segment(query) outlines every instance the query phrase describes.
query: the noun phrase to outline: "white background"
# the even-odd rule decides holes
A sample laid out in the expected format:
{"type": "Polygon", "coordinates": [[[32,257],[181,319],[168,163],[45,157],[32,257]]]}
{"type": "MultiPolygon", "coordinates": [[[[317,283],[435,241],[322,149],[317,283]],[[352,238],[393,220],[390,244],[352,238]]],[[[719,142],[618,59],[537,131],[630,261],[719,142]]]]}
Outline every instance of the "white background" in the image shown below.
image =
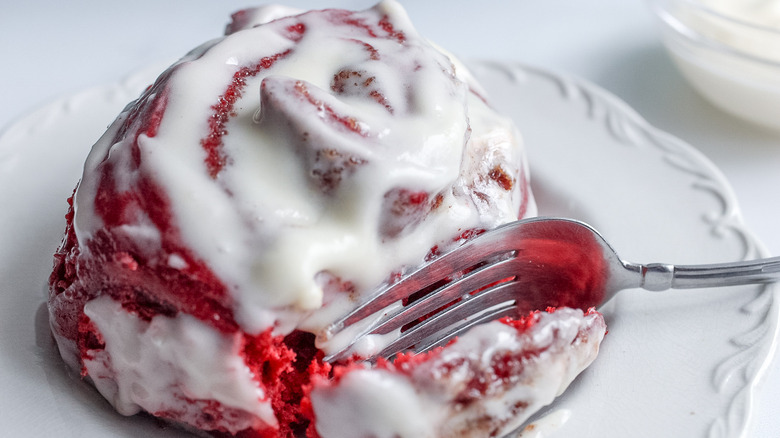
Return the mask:
{"type": "MultiPolygon", "coordinates": [[[[521,62],[580,77],[599,85],[627,102],[649,122],[697,147],[722,170],[737,194],[745,221],[774,256],[780,253],[780,135],[766,132],[727,116],[695,94],[671,64],[661,45],[660,36],[648,5],[642,0],[531,0],[499,1],[432,0],[402,1],[421,33],[463,58],[521,62]]],[[[230,12],[251,4],[244,1],[222,0],[198,0],[113,2],[103,0],[39,1],[6,1],[0,8],[0,126],[5,126],[50,100],[97,85],[112,83],[149,64],[175,59],[204,40],[220,34],[230,12]]],[[[776,360],[773,371],[763,385],[754,437],[780,437],[780,420],[775,413],[780,411],[780,371],[776,360]]],[[[284,3],[302,8],[341,7],[360,10],[373,4],[372,0],[336,0],[321,2],[299,0],[284,3]]]]}

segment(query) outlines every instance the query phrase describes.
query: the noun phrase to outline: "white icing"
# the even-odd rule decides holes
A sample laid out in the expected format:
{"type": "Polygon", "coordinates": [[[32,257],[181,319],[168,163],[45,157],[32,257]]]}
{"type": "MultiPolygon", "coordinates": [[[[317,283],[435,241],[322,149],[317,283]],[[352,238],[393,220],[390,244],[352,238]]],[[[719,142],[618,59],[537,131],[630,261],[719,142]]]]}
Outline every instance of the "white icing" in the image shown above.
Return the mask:
{"type": "Polygon", "coordinates": [[[312,395],[312,402],[315,413],[317,431],[324,438],[363,438],[367,437],[386,438],[431,438],[437,436],[435,426],[441,421],[445,411],[442,407],[428,402],[404,377],[380,370],[357,370],[349,373],[341,379],[335,390],[317,390],[312,395]],[[349,412],[349,422],[344,422],[345,412],[349,412]]]}
{"type": "MultiPolygon", "coordinates": [[[[74,226],[83,257],[89,257],[89,242],[105,224],[94,209],[102,166],[112,163],[116,191],[138,192],[139,177],[150,178],[170,202],[173,226],[186,248],[226,286],[238,328],[253,335],[272,327],[275,334],[286,334],[297,328],[315,333],[355,305],[355,301],[402,268],[418,266],[432,247],[452,245],[455,238],[472,228],[491,228],[517,219],[523,204],[526,216],[536,213],[532,198],[523,189],[527,172],[519,135],[510,121],[496,114],[482,99],[480,89],[460,63],[419,37],[398,2],[386,1],[355,16],[381,34],[386,31],[376,24],[386,16],[403,41],[373,36],[360,27],[336,25],[332,13],[310,13],[285,19],[294,10],[276,7],[253,10],[240,18],[240,29],[229,27],[230,34],[197,48],[165,73],[166,110],[155,136],[138,135],[138,157],[131,155],[136,125],[117,144],[112,142],[130,113],[123,113],[91,151],[75,199],[74,226]],[[228,159],[215,178],[210,175],[201,141],[210,133],[208,119],[238,70],[266,57],[291,51],[255,77],[249,77],[226,125],[222,151],[228,159]],[[393,198],[403,191],[426,194],[429,208],[437,198],[438,207],[413,219],[392,216],[393,198]],[[322,178],[330,159],[343,169],[337,178],[322,178]],[[306,28],[300,40],[288,37],[290,26],[302,22],[306,28]],[[351,293],[339,290],[339,281],[351,283],[351,293]],[[380,99],[363,89],[370,86],[382,92],[380,99]]],[[[514,400],[530,400],[533,408],[550,402],[593,357],[603,331],[582,347],[543,357],[528,372],[534,382],[489,395],[471,408],[455,408],[454,399],[471,371],[466,367],[441,375],[442,361],[465,361],[485,370],[496,353],[552,343],[552,336],[541,327],[530,339],[520,339],[515,330],[497,322],[478,327],[410,377],[379,370],[349,371],[336,386],[316,388],[311,397],[322,437],[402,437],[451,436],[482,414],[507,425],[517,425],[527,417],[510,414],[514,400]],[[553,371],[541,377],[542,367],[553,371]]],[[[86,303],[85,311],[105,343],[105,350],[90,351],[83,364],[98,389],[122,413],[176,411],[178,420],[198,427],[198,408],[186,400],[215,400],[227,407],[243,410],[247,415],[225,418],[223,426],[233,433],[249,427],[277,424],[270,404],[243,361],[237,336],[226,335],[190,315],[156,316],[148,322],[126,312],[118,302],[104,296],[86,303]]],[[[149,216],[139,213],[132,223],[110,231],[139,243],[153,264],[182,271],[189,269],[187,255],[170,251],[163,242],[170,230],[158,230],[149,216]]],[[[354,347],[365,354],[382,348],[388,340],[377,335],[354,347]]],[[[557,330],[575,334],[582,321],[566,322],[560,315],[554,319],[557,330]]],[[[339,346],[320,345],[326,352],[339,346]]]]}
{"type": "MultiPolygon", "coordinates": [[[[93,358],[83,363],[98,390],[123,415],[133,415],[142,409],[149,412],[174,411],[187,411],[190,404],[184,397],[194,400],[215,400],[226,406],[245,411],[272,425],[277,423],[269,402],[246,366],[236,337],[222,335],[206,324],[186,314],[180,314],[175,318],[156,316],[147,322],[124,310],[121,304],[105,295],[87,302],[84,311],[98,330],[105,344],[105,349],[87,352],[93,358]]],[[[235,432],[252,425],[228,423],[224,426],[235,432]]]]}
{"type": "Polygon", "coordinates": [[[244,27],[248,28],[267,23],[272,21],[278,19],[300,14],[304,12],[304,10],[299,9],[282,5],[278,5],[274,4],[246,10],[245,24],[244,27]]]}
{"type": "MultiPolygon", "coordinates": [[[[171,70],[166,111],[155,137],[139,136],[141,169],[126,173],[131,136],[111,146],[109,133],[94,148],[76,197],[75,229],[82,247],[103,224],[91,210],[97,187],[95,171],[107,149],[119,170],[114,172],[118,190],[132,190],[138,174],[150,175],[170,200],[176,226],[186,246],[216,274],[233,296],[235,317],[244,330],[253,334],[274,326],[276,333],[286,333],[297,327],[316,332],[330,321],[316,312],[328,300],[342,307],[326,311],[334,317],[354,304],[350,301],[326,299],[316,276],[324,271],[353,283],[360,294],[371,290],[400,268],[419,264],[433,246],[447,244],[468,228],[490,228],[516,219],[523,201],[520,180],[524,167],[519,135],[511,123],[494,112],[470,89],[479,90],[463,67],[418,36],[401,6],[388,0],[356,16],[380,34],[385,33],[377,24],[385,15],[405,39],[403,44],[393,39],[371,36],[355,26],[334,25],[328,13],[311,13],[283,19],[290,9],[263,9],[249,13],[243,29],[198,48],[171,70]],[[230,158],[215,180],[208,174],[201,140],[209,134],[208,120],[215,104],[239,68],[288,50],[292,52],[255,77],[249,77],[226,128],[223,151],[230,158]],[[401,188],[441,197],[441,206],[415,224],[391,222],[384,194],[401,188]],[[361,161],[342,175],[336,187],[325,191],[311,174],[324,164],[315,160],[321,147],[361,161]],[[486,176],[498,165],[514,180],[514,188],[508,192],[486,176]],[[345,94],[332,91],[333,78],[342,70],[360,72],[362,78],[344,80],[345,94]],[[380,103],[359,86],[353,94],[350,87],[369,78],[386,99],[380,103]],[[329,110],[358,121],[359,134],[330,119],[329,110]],[[298,42],[286,37],[289,25],[304,23],[305,31],[298,42]],[[302,84],[319,105],[310,104],[296,88],[302,84]],[[370,44],[381,59],[377,61],[365,44],[370,44]],[[304,132],[310,137],[306,144],[300,139],[304,132]]],[[[137,227],[153,227],[141,219],[137,227]]],[[[182,264],[168,257],[174,268],[182,264]]]]}
{"type": "Polygon", "coordinates": [[[780,30],[780,3],[776,0],[697,0],[702,4],[723,15],[755,25],[780,30]]]}
{"type": "Polygon", "coordinates": [[[741,1],[727,0],[698,0],[694,5],[700,5],[708,9],[704,14],[693,8],[683,10],[682,20],[694,30],[717,42],[746,54],[770,61],[780,62],[780,3],[776,0],[745,0],[741,1]]]}
{"type": "Polygon", "coordinates": [[[572,414],[571,410],[565,409],[558,409],[549,413],[527,425],[519,432],[515,438],[544,438],[552,436],[570,419],[572,414]]]}
{"type": "Polygon", "coordinates": [[[668,45],[677,64],[693,86],[705,97],[726,111],[746,120],[775,129],[780,129],[780,119],[776,116],[780,111],[780,3],[776,0],[700,0],[692,2],[675,2],[669,9],[670,17],[664,16],[673,30],[669,35],[668,45]]]}
{"type": "Polygon", "coordinates": [[[596,314],[584,315],[580,310],[560,309],[552,314],[540,314],[538,322],[525,332],[520,333],[514,328],[496,321],[475,327],[441,352],[428,360],[402,372],[373,369],[348,372],[337,384],[324,383],[316,384],[312,393],[312,401],[318,431],[323,438],[376,436],[381,437],[469,437],[502,436],[516,429],[540,408],[552,402],[596,356],[605,331],[603,320],[596,314]],[[504,354],[520,356],[526,351],[531,353],[523,361],[522,371],[512,375],[510,383],[504,385],[492,372],[504,354]],[[477,374],[483,375],[485,388],[481,391],[470,390],[468,384],[477,374]],[[464,396],[473,398],[471,402],[459,403],[464,396]]]}

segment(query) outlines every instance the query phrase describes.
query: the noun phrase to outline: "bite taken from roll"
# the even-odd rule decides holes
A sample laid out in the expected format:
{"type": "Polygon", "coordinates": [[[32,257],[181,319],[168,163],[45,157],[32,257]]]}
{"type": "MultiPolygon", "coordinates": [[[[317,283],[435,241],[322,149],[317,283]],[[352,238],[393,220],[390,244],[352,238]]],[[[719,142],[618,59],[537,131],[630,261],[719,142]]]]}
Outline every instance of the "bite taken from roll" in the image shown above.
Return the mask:
{"type": "Polygon", "coordinates": [[[225,35],[199,46],[165,71],[137,100],[129,104],[92,148],[67,211],[65,237],[56,253],[50,281],[49,308],[52,331],[64,360],[93,384],[121,415],[143,412],[218,436],[295,437],[345,437],[333,428],[340,417],[351,425],[355,437],[385,436],[416,437],[499,436],[517,426],[539,407],[549,403],[594,359],[605,330],[600,314],[570,309],[551,309],[478,327],[446,347],[418,355],[411,353],[370,365],[357,355],[345,363],[325,363],[322,358],[336,347],[314,340],[326,327],[376,289],[487,229],[536,214],[521,137],[512,122],[492,109],[487,96],[460,62],[420,36],[399,4],[389,0],[365,11],[328,10],[303,12],[273,5],[234,13],[225,35]],[[382,416],[389,399],[406,405],[393,422],[382,416]],[[355,400],[362,400],[360,410],[374,422],[355,421],[355,400]],[[458,366],[469,372],[457,376],[440,373],[458,366]],[[478,389],[473,376],[490,380],[478,389]],[[468,355],[480,350],[487,363],[468,355]]]}

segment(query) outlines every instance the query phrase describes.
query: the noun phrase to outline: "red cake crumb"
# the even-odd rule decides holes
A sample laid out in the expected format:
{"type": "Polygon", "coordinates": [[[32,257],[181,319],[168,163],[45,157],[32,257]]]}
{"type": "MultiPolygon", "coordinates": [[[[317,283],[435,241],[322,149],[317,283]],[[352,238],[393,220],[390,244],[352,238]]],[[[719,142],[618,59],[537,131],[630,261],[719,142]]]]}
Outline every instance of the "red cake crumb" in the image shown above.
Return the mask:
{"type": "Polygon", "coordinates": [[[512,189],[514,182],[513,178],[509,175],[506,172],[499,164],[491,170],[488,177],[498,183],[501,188],[508,191],[512,189]]]}
{"type": "MultiPolygon", "coordinates": [[[[515,320],[507,318],[481,326],[444,346],[422,354],[401,353],[393,360],[379,359],[375,365],[355,364],[347,371],[339,373],[339,380],[321,381],[311,394],[312,398],[320,401],[314,417],[334,416],[323,423],[321,428],[333,437],[340,424],[350,423],[365,430],[372,421],[385,422],[388,416],[415,415],[408,411],[425,410],[415,419],[424,423],[417,426],[426,429],[424,434],[449,438],[503,436],[521,425],[531,414],[554,399],[564,385],[595,357],[605,328],[603,318],[595,312],[552,308],[545,311],[534,311],[515,320]],[[391,382],[403,390],[390,390],[384,395],[393,402],[377,406],[390,411],[363,410],[363,403],[373,403],[365,397],[352,401],[347,398],[353,394],[348,388],[358,385],[380,392],[391,382]],[[487,343],[490,333],[502,332],[503,342],[498,344],[487,343]],[[349,403],[351,410],[335,411],[328,403],[349,403]],[[407,397],[410,391],[427,402],[420,404],[407,397]],[[396,406],[392,404],[410,403],[411,406],[396,406]],[[500,405],[506,409],[495,410],[500,405]]],[[[408,434],[408,430],[402,425],[397,428],[408,434]]]]}
{"type": "MultiPolygon", "coordinates": [[[[258,30],[252,10],[236,12],[224,38],[202,45],[162,74],[117,120],[93,148],[78,187],[69,201],[64,239],[56,252],[50,281],[49,308],[51,325],[64,359],[86,377],[124,416],[142,412],[219,437],[272,438],[334,438],[318,431],[314,395],[319,384],[336,385],[362,370],[385,370],[409,376],[443,353],[448,346],[420,354],[406,353],[372,366],[356,357],[333,365],[322,361],[329,346],[315,345],[315,337],[337,313],[355,305],[385,274],[391,283],[413,267],[508,220],[534,213],[519,138],[510,122],[493,111],[458,64],[415,34],[398,5],[391,2],[363,12],[328,10],[274,20],[258,30]],[[350,243],[364,216],[370,221],[364,242],[369,252],[352,251],[371,268],[366,275],[343,267],[356,260],[321,261],[298,272],[288,266],[336,256],[333,242],[306,249],[301,237],[350,243]],[[349,52],[345,59],[324,67],[315,38],[323,38],[349,52]],[[275,185],[295,187],[304,207],[284,203],[268,195],[275,185]],[[276,245],[295,250],[284,268],[276,265],[276,245]],[[298,64],[301,50],[316,62],[322,75],[298,64]],[[331,227],[309,235],[297,233],[319,220],[331,227]],[[437,236],[421,243],[404,241],[433,234],[437,236]],[[192,88],[192,77],[205,81],[192,88]],[[274,175],[270,182],[253,178],[274,175]]],[[[509,356],[496,359],[492,371],[502,382],[519,369],[509,356]]],[[[487,392],[475,371],[468,394],[487,392]]],[[[406,304],[422,298],[438,285],[432,285],[402,300],[406,304]]],[[[457,361],[440,367],[445,377],[461,364],[457,361]]],[[[577,272],[567,285],[593,281],[577,272]]],[[[506,324],[530,329],[530,317],[506,324]]],[[[572,304],[576,290],[565,290],[570,296],[555,305],[572,304]]]]}
{"type": "MultiPolygon", "coordinates": [[[[242,95],[246,84],[246,80],[271,67],[274,63],[291,54],[292,50],[287,51],[263,58],[252,67],[243,67],[234,74],[232,82],[220,98],[217,103],[212,106],[213,114],[208,120],[210,131],[207,137],[201,139],[201,144],[207,153],[206,162],[210,176],[214,179],[222,168],[226,165],[228,158],[222,150],[223,136],[227,134],[226,125],[229,119],[235,116],[234,105],[242,95]]],[[[295,32],[296,37],[303,32],[304,27],[294,28],[295,31],[299,28],[300,32],[295,32]]]]}

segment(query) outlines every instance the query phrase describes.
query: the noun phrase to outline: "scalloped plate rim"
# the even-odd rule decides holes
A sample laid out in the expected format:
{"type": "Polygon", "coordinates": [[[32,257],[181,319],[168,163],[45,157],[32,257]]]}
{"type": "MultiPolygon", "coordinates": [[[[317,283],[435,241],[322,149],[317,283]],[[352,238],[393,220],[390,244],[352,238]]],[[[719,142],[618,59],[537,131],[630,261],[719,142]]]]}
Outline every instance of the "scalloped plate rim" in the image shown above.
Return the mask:
{"type": "MultiPolygon", "coordinates": [[[[608,102],[650,136],[664,144],[671,145],[705,168],[707,173],[724,192],[730,204],[730,209],[727,213],[730,226],[740,227],[751,244],[755,245],[754,251],[759,255],[765,255],[766,251],[760,243],[743,224],[735,196],[727,180],[720,170],[698,150],[671,135],[652,126],[630,107],[621,100],[597,86],[572,76],[521,64],[511,64],[483,61],[478,63],[469,62],[469,66],[492,68],[519,69],[532,75],[544,76],[551,80],[566,82],[608,102]]],[[[159,63],[144,69],[116,83],[106,84],[63,96],[26,114],[17,118],[0,130],[0,168],[4,159],[22,151],[14,150],[13,142],[8,140],[17,128],[38,117],[50,115],[53,110],[89,93],[118,93],[122,95],[140,91],[138,87],[142,79],[153,79],[165,64],[159,63]]],[[[753,375],[746,384],[748,390],[748,406],[754,398],[753,390],[763,374],[776,347],[778,310],[775,293],[767,294],[772,308],[769,321],[773,332],[771,345],[762,367],[753,370],[753,375]]],[[[710,436],[742,437],[746,433],[750,419],[751,410],[749,405],[746,416],[738,420],[738,426],[718,423],[713,425],[710,431],[710,436]]],[[[767,286],[769,292],[777,292],[777,286],[767,286]]],[[[20,428],[23,424],[15,423],[20,428]]],[[[533,172],[534,165],[532,161],[531,166],[533,172]]],[[[0,338],[4,344],[6,339],[0,338]]]]}

